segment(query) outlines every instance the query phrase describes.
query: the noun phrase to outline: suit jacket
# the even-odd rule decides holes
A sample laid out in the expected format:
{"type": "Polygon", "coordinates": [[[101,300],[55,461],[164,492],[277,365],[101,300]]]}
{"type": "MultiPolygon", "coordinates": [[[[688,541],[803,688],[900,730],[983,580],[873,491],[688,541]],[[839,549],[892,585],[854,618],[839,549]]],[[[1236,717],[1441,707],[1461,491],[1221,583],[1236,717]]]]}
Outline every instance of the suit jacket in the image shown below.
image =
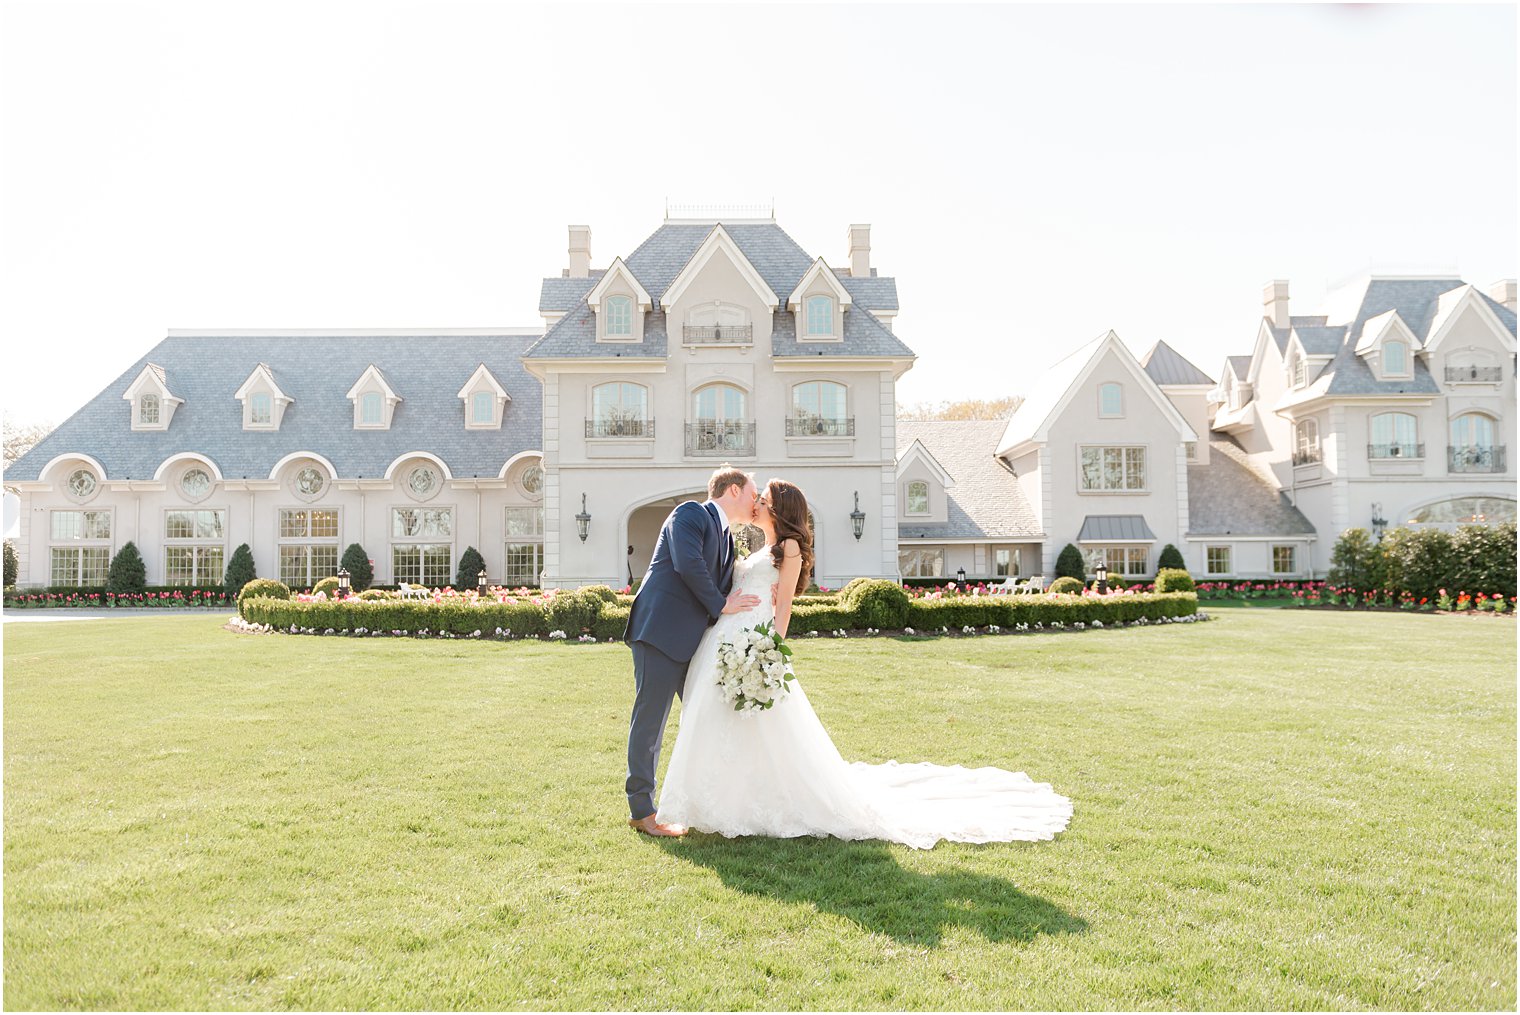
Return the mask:
{"type": "Polygon", "coordinates": [[[734,561],[733,542],[726,534],[719,509],[715,504],[686,501],[676,507],[662,525],[650,563],[634,601],[624,635],[625,642],[643,641],[674,660],[689,661],[707,628],[720,617],[732,584],[734,561]]]}

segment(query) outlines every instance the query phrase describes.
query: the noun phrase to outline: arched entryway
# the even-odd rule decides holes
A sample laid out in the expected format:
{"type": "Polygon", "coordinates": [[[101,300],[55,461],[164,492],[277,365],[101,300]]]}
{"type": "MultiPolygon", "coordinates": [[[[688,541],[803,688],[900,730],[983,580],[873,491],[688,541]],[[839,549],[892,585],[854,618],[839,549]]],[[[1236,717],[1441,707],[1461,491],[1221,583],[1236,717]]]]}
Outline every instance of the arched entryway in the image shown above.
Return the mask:
{"type": "Polygon", "coordinates": [[[707,495],[704,488],[670,494],[633,507],[627,517],[624,532],[625,559],[620,570],[626,583],[642,578],[649,564],[662,525],[672,510],[679,504],[688,500],[704,501],[707,495]]]}

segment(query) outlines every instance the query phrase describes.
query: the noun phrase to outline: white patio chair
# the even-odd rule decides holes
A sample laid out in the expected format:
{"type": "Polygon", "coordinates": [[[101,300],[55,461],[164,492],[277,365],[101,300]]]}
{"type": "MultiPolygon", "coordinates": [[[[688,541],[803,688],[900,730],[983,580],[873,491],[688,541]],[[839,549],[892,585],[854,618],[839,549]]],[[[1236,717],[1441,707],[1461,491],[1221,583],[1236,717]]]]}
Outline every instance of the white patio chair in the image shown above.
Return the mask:
{"type": "Polygon", "coordinates": [[[404,582],[398,582],[397,587],[403,599],[431,599],[431,594],[427,587],[422,585],[415,585],[404,582]]]}
{"type": "Polygon", "coordinates": [[[1016,594],[1041,594],[1044,590],[1044,575],[1036,575],[1030,577],[1028,581],[1018,586],[1016,590],[1016,594]]]}

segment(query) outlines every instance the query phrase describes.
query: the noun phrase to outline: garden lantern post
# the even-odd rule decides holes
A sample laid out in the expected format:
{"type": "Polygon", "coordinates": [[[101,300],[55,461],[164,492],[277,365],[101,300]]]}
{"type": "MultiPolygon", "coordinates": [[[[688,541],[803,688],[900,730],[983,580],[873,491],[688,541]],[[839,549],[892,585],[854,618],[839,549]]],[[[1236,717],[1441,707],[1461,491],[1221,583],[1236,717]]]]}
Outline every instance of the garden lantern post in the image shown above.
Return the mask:
{"type": "Polygon", "coordinates": [[[1098,591],[1105,594],[1108,590],[1108,569],[1105,562],[1099,562],[1095,567],[1094,571],[1098,586],[1098,591]]]}
{"type": "Polygon", "coordinates": [[[349,597],[351,586],[351,577],[350,573],[346,568],[340,567],[337,573],[339,598],[345,599],[349,597]]]}

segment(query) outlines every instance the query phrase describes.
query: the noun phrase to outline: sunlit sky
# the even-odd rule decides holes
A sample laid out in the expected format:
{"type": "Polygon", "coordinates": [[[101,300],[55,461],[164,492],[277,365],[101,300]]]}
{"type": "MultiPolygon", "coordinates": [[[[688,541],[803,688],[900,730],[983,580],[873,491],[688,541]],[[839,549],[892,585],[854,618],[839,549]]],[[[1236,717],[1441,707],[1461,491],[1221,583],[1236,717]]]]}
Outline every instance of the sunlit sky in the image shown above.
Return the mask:
{"type": "Polygon", "coordinates": [[[500,3],[77,3],[51,0],[0,7],[0,246],[4,408],[19,420],[62,421],[172,329],[536,326],[539,279],[564,267],[567,223],[591,225],[595,266],[629,252],[661,222],[666,202],[773,202],[779,223],[812,254],[847,263],[846,225],[871,222],[874,266],[897,277],[902,308],[895,330],[920,356],[898,388],[902,402],[1024,394],[1041,366],[1111,327],[1139,354],[1162,338],[1215,377],[1225,354],[1249,352],[1267,279],[1290,279],[1294,313],[1314,313],[1327,287],[1362,272],[1459,274],[1481,287],[1516,274],[1516,13],[1505,6],[519,6],[500,3]]]}

